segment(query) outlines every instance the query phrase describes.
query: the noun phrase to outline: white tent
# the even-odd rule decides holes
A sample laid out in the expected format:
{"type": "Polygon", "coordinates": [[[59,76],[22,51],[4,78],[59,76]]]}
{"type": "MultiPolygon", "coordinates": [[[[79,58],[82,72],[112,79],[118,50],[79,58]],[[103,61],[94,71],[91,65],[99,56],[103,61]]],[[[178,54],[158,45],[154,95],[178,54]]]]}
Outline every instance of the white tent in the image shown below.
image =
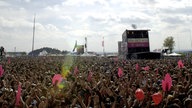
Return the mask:
{"type": "Polygon", "coordinates": [[[43,51],[39,53],[39,56],[46,56],[48,54],[47,51],[43,50],[43,51]]]}
{"type": "Polygon", "coordinates": [[[97,55],[86,53],[86,52],[81,55],[82,56],[95,56],[97,55]]]}
{"type": "Polygon", "coordinates": [[[180,56],[182,55],[174,52],[170,54],[167,55],[170,56],[180,56]]]}

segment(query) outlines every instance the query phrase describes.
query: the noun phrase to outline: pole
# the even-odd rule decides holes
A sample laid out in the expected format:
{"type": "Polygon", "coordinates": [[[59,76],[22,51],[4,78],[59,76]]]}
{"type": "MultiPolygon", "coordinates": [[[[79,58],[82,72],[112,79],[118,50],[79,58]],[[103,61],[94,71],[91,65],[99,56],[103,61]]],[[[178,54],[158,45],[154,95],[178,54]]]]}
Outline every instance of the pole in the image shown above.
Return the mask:
{"type": "Polygon", "coordinates": [[[85,37],[85,53],[87,53],[87,37],[85,37]]]}
{"type": "Polygon", "coordinates": [[[180,47],[179,40],[179,36],[177,35],[178,45],[178,49],[180,53],[180,47]]]}
{"type": "Polygon", "coordinates": [[[16,54],[16,47],[14,47],[14,51],[16,54]]]}
{"type": "Polygon", "coordinates": [[[192,41],[191,34],[191,30],[189,30],[190,35],[189,33],[191,44],[191,49],[192,47],[192,41]]]}
{"type": "Polygon", "coordinates": [[[33,28],[33,34],[32,47],[32,52],[33,54],[34,46],[34,42],[35,30],[35,16],[37,15],[34,15],[34,19],[33,28]]]}
{"type": "Polygon", "coordinates": [[[105,57],[105,53],[104,40],[104,36],[103,38],[102,44],[103,50],[103,54],[105,57]]]}

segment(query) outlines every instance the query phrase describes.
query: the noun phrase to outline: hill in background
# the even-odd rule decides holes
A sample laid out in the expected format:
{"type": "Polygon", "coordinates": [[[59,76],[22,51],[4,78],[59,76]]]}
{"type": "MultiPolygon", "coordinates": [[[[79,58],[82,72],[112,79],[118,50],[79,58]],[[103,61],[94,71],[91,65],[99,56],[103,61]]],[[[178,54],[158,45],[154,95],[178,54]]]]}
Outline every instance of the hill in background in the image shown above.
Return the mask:
{"type": "Polygon", "coordinates": [[[67,51],[61,51],[57,49],[53,48],[46,47],[38,49],[37,49],[33,51],[29,52],[28,56],[29,55],[38,56],[41,52],[45,51],[49,54],[66,54],[69,52],[67,51]]]}

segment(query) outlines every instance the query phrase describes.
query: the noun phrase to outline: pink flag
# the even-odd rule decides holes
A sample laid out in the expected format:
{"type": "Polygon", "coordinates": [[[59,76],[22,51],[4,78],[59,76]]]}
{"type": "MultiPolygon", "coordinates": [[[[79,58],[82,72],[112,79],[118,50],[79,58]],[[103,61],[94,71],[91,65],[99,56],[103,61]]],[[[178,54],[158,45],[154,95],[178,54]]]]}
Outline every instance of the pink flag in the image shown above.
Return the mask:
{"type": "Polygon", "coordinates": [[[147,67],[142,68],[143,70],[148,71],[149,70],[149,66],[145,66],[147,67]]]}
{"type": "Polygon", "coordinates": [[[20,103],[21,91],[21,83],[19,83],[17,92],[16,97],[16,101],[15,105],[18,106],[20,105],[19,101],[20,103]]]}
{"type": "Polygon", "coordinates": [[[76,76],[77,75],[79,71],[77,67],[77,65],[74,70],[74,75],[76,76]]]}
{"type": "Polygon", "coordinates": [[[4,70],[1,64],[0,67],[0,77],[2,77],[4,72],[4,70]]]}
{"type": "Polygon", "coordinates": [[[162,80],[162,87],[164,91],[169,91],[171,89],[172,83],[172,79],[170,75],[170,74],[167,73],[164,78],[164,80],[162,80]]]}
{"type": "Polygon", "coordinates": [[[54,86],[57,80],[57,84],[60,84],[62,81],[63,80],[62,75],[58,74],[55,74],[53,78],[52,79],[52,83],[54,86]]]}
{"type": "Polygon", "coordinates": [[[139,64],[137,63],[135,67],[137,72],[139,71],[139,64]]]}
{"type": "Polygon", "coordinates": [[[90,82],[92,79],[92,75],[94,74],[90,71],[88,75],[87,80],[90,82]]]}
{"type": "Polygon", "coordinates": [[[7,63],[10,64],[11,62],[10,58],[9,57],[7,63]]]}
{"type": "Polygon", "coordinates": [[[181,61],[183,60],[179,60],[178,62],[178,66],[179,68],[183,68],[184,66],[183,62],[181,61]]]}
{"type": "Polygon", "coordinates": [[[118,77],[122,77],[123,76],[123,72],[121,68],[118,68],[118,77]]]}
{"type": "MultiPolygon", "coordinates": [[[[162,80],[162,89],[165,91],[167,91],[166,87],[167,85],[166,86],[166,81],[164,80],[162,80]]],[[[168,87],[167,86],[167,88],[168,88],[168,87]]]]}

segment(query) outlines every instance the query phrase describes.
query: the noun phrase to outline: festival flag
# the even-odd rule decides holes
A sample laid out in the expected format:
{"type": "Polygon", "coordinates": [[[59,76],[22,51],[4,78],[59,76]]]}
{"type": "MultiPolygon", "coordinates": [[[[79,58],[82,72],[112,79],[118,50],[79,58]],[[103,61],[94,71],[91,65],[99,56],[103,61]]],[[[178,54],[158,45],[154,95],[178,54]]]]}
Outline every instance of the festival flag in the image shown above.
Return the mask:
{"type": "Polygon", "coordinates": [[[87,48],[87,37],[85,37],[85,48],[87,48]]]}
{"type": "Polygon", "coordinates": [[[60,74],[55,74],[53,78],[52,79],[52,84],[55,85],[57,81],[57,84],[60,84],[61,83],[63,78],[62,77],[60,74]]]}
{"type": "Polygon", "coordinates": [[[2,77],[4,72],[4,70],[1,64],[0,67],[0,77],[2,77]]]}
{"type": "Polygon", "coordinates": [[[123,72],[121,68],[119,66],[118,71],[118,77],[122,77],[123,76],[123,72]]]}
{"type": "Polygon", "coordinates": [[[92,79],[92,75],[94,74],[90,71],[88,75],[87,80],[90,82],[92,79]]]}
{"type": "Polygon", "coordinates": [[[137,72],[139,71],[139,64],[137,63],[135,67],[137,72]]]}
{"type": "Polygon", "coordinates": [[[146,71],[147,71],[149,70],[149,66],[144,67],[142,69],[146,71]]]}
{"type": "Polygon", "coordinates": [[[183,62],[181,61],[183,60],[179,60],[178,62],[178,66],[179,68],[183,68],[184,66],[183,62]]]}
{"type": "Polygon", "coordinates": [[[76,41],[73,51],[74,52],[77,47],[77,41],[76,41]]]}
{"type": "Polygon", "coordinates": [[[172,79],[170,75],[170,74],[167,73],[164,78],[164,80],[162,80],[162,89],[165,91],[169,91],[171,89],[172,83],[172,79]]]}
{"type": "Polygon", "coordinates": [[[16,96],[16,101],[15,105],[18,106],[20,105],[20,101],[21,93],[21,83],[19,82],[18,88],[16,96]]]}
{"type": "Polygon", "coordinates": [[[104,47],[104,36],[102,42],[102,47],[104,47]]]}
{"type": "Polygon", "coordinates": [[[79,71],[77,67],[78,66],[75,66],[74,73],[75,77],[77,75],[79,71]]]}

